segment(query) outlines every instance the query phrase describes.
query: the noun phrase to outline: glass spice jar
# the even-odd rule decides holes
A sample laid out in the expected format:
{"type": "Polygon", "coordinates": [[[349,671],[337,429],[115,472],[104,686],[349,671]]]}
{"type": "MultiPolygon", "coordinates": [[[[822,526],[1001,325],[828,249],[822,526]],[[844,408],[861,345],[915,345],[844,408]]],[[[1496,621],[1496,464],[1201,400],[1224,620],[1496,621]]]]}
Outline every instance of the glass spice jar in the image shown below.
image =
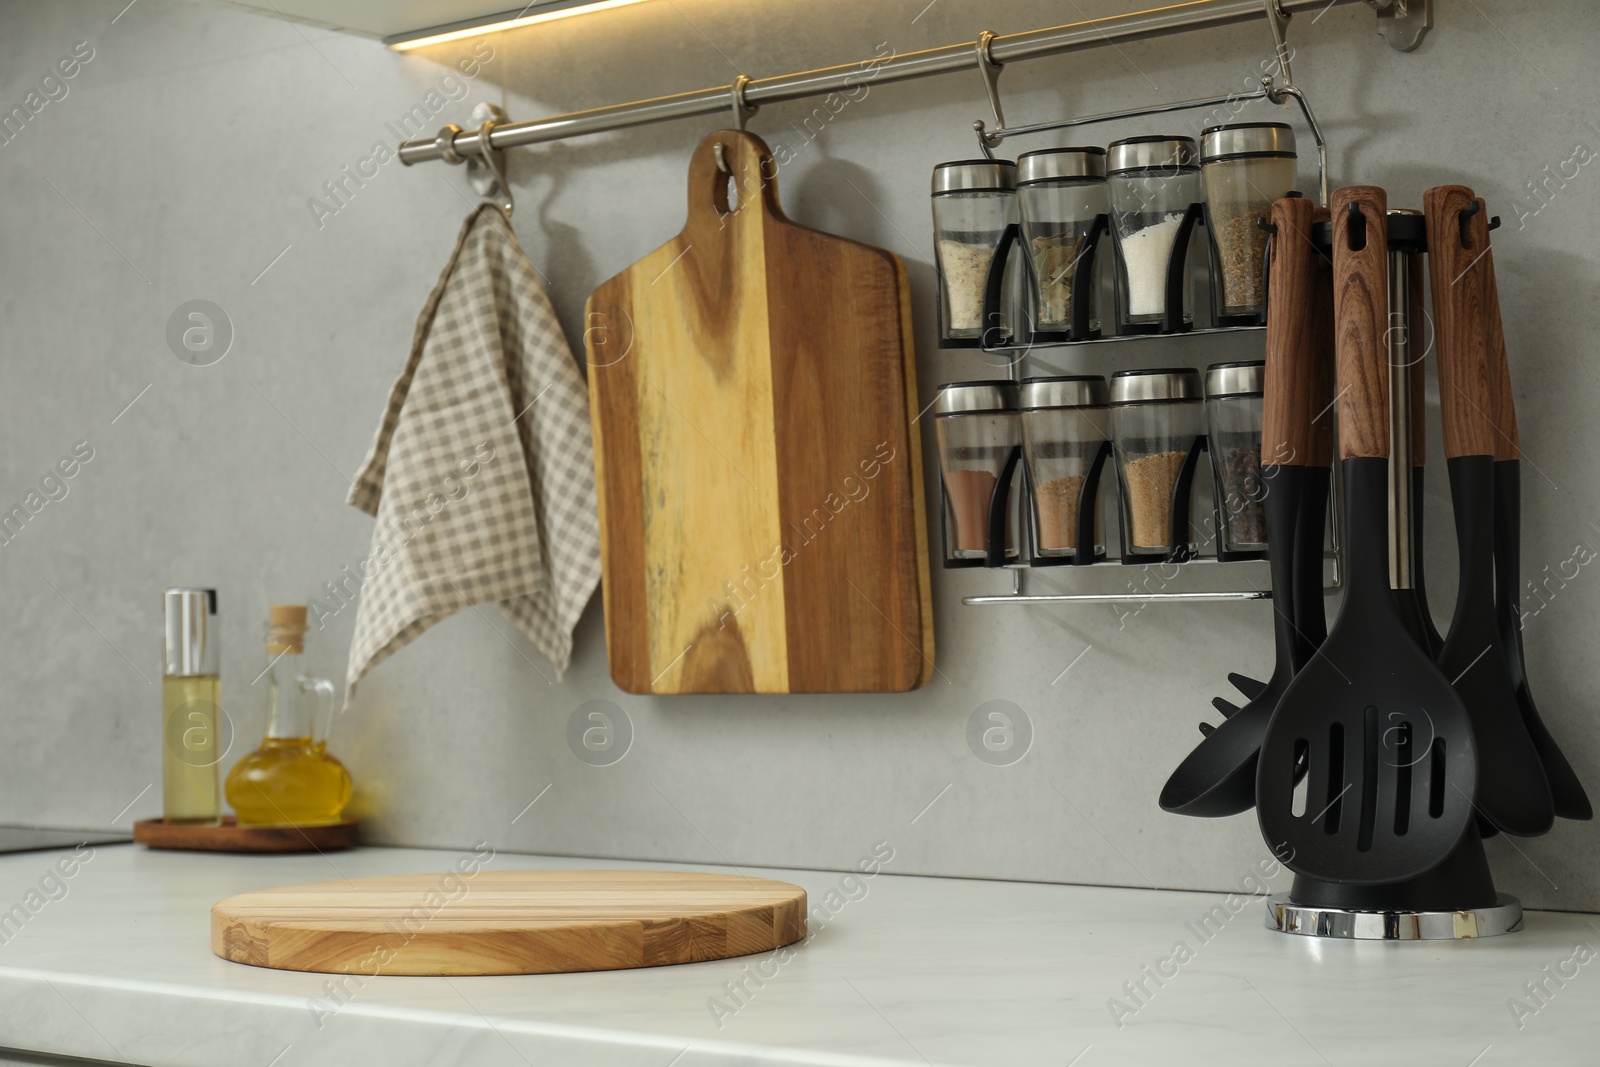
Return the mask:
{"type": "Polygon", "coordinates": [[[954,382],[941,387],[935,401],[935,423],[945,502],[944,510],[946,561],[980,561],[988,557],[991,508],[997,488],[1007,493],[1004,556],[1009,562],[1019,556],[1013,536],[1013,513],[1016,506],[1013,473],[1021,441],[1017,385],[1009,380],[954,382]]]}
{"type": "Polygon", "coordinates": [[[1201,376],[1193,369],[1121,371],[1113,376],[1110,388],[1110,409],[1123,515],[1124,555],[1168,555],[1176,548],[1193,549],[1187,542],[1177,546],[1172,545],[1172,501],[1187,458],[1202,430],[1201,376]]]}
{"type": "Polygon", "coordinates": [[[1104,553],[1100,516],[1093,498],[1085,500],[1083,494],[1095,462],[1109,437],[1108,388],[1103,376],[1076,375],[1027,378],[1021,384],[1020,397],[1025,461],[1031,487],[1034,542],[1037,555],[1048,557],[1074,556],[1077,552],[1081,504],[1092,509],[1093,544],[1089,547],[1092,556],[1104,553]]]}
{"type": "Polygon", "coordinates": [[[1012,161],[986,159],[946,162],[935,167],[932,182],[933,212],[941,300],[941,339],[974,342],[985,340],[985,326],[1003,325],[983,322],[986,283],[999,245],[1007,227],[1017,222],[1016,165],[1012,161]]]}
{"type": "Polygon", "coordinates": [[[1215,305],[1218,319],[1239,316],[1257,317],[1264,312],[1263,269],[1268,232],[1258,223],[1267,220],[1273,202],[1285,196],[1294,184],[1296,167],[1295,137],[1292,128],[1283,122],[1252,122],[1209,127],[1202,132],[1201,169],[1204,188],[1208,229],[1213,250],[1215,305]]]}
{"type": "Polygon", "coordinates": [[[1218,553],[1261,552],[1268,546],[1264,506],[1265,491],[1261,461],[1264,361],[1249,361],[1216,364],[1207,368],[1204,381],[1206,416],[1219,522],[1218,553]]]}
{"type": "MultiPolygon", "coordinates": [[[[1093,146],[1044,149],[1020,155],[1017,162],[1017,193],[1023,244],[1028,259],[1033,326],[1037,331],[1068,332],[1072,328],[1074,315],[1073,297],[1079,263],[1092,263],[1090,243],[1097,218],[1110,210],[1106,182],[1106,151],[1093,146]]],[[[1092,278],[1085,330],[1098,331],[1101,325],[1093,305],[1092,278]]]]}
{"type": "Polygon", "coordinates": [[[1163,324],[1168,318],[1169,272],[1175,270],[1180,278],[1177,293],[1184,323],[1191,322],[1187,274],[1182,263],[1172,264],[1188,209],[1201,198],[1197,146],[1190,137],[1142,136],[1115,141],[1108,148],[1108,180],[1116,257],[1121,326],[1163,324]]]}

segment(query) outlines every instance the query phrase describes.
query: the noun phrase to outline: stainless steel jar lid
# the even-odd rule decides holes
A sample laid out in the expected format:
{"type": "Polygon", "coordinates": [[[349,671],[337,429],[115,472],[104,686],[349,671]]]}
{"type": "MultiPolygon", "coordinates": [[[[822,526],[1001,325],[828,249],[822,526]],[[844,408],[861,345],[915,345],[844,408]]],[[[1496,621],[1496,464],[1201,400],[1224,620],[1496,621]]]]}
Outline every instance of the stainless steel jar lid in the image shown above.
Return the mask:
{"type": "Polygon", "coordinates": [[[1106,150],[1095,146],[1044,149],[1021,154],[1017,161],[1017,184],[1022,185],[1037,182],[1087,180],[1104,180],[1106,173],[1106,150]]]}
{"type": "Polygon", "coordinates": [[[1295,136],[1292,127],[1285,123],[1269,122],[1251,122],[1215,126],[1203,129],[1201,156],[1202,163],[1210,163],[1232,158],[1256,156],[1265,157],[1296,158],[1295,136]]]}
{"type": "Polygon", "coordinates": [[[1064,408],[1105,407],[1109,401],[1109,392],[1105,377],[1096,375],[1073,375],[1067,376],[1032,377],[1022,380],[1020,392],[1020,406],[1024,410],[1064,408]]]}
{"type": "Polygon", "coordinates": [[[1001,192],[1013,190],[1016,184],[1016,164],[1008,160],[979,159],[975,160],[954,161],[938,164],[933,171],[932,194],[936,196],[951,193],[989,191],[1001,192]]]}
{"type": "Polygon", "coordinates": [[[217,618],[217,595],[215,589],[197,588],[171,588],[164,593],[164,674],[173,677],[219,674],[220,666],[220,630],[217,618]]]}
{"type": "Polygon", "coordinates": [[[1110,403],[1114,405],[1183,400],[1198,400],[1201,396],[1201,378],[1197,371],[1187,368],[1121,371],[1113,375],[1110,387],[1110,403]]]}
{"type": "Polygon", "coordinates": [[[940,387],[935,403],[935,416],[946,415],[1004,412],[1014,412],[1018,405],[1018,385],[1008,379],[949,383],[940,387]]]}
{"type": "Polygon", "coordinates": [[[1148,169],[1173,170],[1193,169],[1198,167],[1198,153],[1195,141],[1191,137],[1142,136],[1122,139],[1112,142],[1108,149],[1108,170],[1111,174],[1148,169]]]}
{"type": "Polygon", "coordinates": [[[1237,396],[1258,396],[1262,394],[1264,382],[1264,360],[1213,364],[1206,369],[1204,380],[1204,392],[1207,399],[1237,396]]]}

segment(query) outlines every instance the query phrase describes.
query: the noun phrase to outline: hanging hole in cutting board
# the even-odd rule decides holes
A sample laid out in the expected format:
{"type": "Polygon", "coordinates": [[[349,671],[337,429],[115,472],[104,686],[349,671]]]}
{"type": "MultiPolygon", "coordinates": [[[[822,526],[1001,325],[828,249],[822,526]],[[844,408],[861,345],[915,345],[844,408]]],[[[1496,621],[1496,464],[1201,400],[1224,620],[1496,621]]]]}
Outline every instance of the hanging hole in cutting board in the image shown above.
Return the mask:
{"type": "Polygon", "coordinates": [[[728,148],[720,141],[713,145],[713,156],[718,173],[723,176],[714,195],[714,203],[719,213],[725,217],[737,211],[740,203],[737,175],[728,160],[728,148]]]}

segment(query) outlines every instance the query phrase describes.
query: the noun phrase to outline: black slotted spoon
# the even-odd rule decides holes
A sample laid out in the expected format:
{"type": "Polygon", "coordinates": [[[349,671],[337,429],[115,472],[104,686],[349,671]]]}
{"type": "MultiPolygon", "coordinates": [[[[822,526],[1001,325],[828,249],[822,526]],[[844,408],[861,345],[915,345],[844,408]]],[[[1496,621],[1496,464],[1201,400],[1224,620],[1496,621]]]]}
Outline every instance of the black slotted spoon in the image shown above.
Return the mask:
{"type": "Polygon", "coordinates": [[[1292,870],[1311,878],[1346,884],[1382,884],[1415,878],[1444,862],[1473,823],[1477,752],[1471,723],[1456,692],[1406,628],[1390,590],[1388,547],[1388,376],[1384,345],[1388,309],[1386,195],[1377,187],[1349,187],[1333,196],[1332,219],[1339,441],[1343,480],[1347,586],[1335,624],[1318,652],[1290,684],[1269,725],[1258,760],[1257,814],[1266,843],[1292,870]],[[1298,811],[1295,797],[1296,763],[1307,760],[1306,791],[1298,811]]]}

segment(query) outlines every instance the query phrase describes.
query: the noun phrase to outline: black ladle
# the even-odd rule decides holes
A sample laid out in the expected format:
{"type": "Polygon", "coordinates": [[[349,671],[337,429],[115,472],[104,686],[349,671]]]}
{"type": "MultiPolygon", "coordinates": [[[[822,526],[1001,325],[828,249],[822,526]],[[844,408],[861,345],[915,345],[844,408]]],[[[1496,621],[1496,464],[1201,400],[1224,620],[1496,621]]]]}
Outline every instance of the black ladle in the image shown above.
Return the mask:
{"type": "MultiPolygon", "coordinates": [[[[1293,677],[1313,652],[1303,639],[1296,622],[1295,585],[1300,552],[1302,502],[1307,485],[1325,484],[1325,467],[1310,466],[1319,458],[1314,420],[1332,401],[1327,331],[1318,332],[1319,304],[1331,304],[1328,275],[1311,241],[1312,225],[1328,213],[1302,198],[1285,198],[1274,203],[1271,219],[1275,232],[1268,288],[1269,309],[1263,406],[1262,467],[1273,598],[1275,665],[1271,679],[1240,709],[1216,699],[1226,721],[1210,730],[1170,776],[1160,795],[1160,807],[1170,812],[1202,817],[1223,817],[1247,811],[1254,803],[1257,754],[1269,720],[1293,677]]],[[[1314,539],[1319,571],[1322,543],[1320,527],[1314,539]]]]}
{"type": "Polygon", "coordinates": [[[1442,417],[1460,564],[1456,609],[1437,662],[1468,710],[1479,753],[1477,806],[1485,819],[1504,833],[1532,837],[1549,831],[1555,816],[1551,790],[1542,760],[1525,722],[1510,675],[1494,600],[1495,458],[1499,434],[1492,413],[1498,391],[1490,386],[1489,325],[1483,267],[1487,246],[1487,224],[1469,188],[1445,185],[1425,192],[1442,417]]]}

